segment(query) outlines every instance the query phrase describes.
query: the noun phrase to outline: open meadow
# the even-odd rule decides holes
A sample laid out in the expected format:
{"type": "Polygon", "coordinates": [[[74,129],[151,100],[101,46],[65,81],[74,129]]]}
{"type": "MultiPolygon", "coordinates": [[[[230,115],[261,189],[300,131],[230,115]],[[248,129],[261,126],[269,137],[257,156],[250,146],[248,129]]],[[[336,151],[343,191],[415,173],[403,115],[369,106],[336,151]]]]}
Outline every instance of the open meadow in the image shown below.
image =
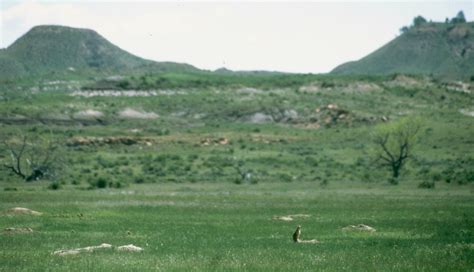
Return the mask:
{"type": "Polygon", "coordinates": [[[474,267],[473,232],[474,204],[473,187],[444,184],[433,190],[418,189],[412,182],[395,186],[385,184],[337,183],[322,187],[316,183],[295,182],[247,185],[225,184],[184,184],[134,185],[125,189],[77,190],[69,186],[60,191],[47,190],[40,184],[17,184],[17,191],[1,192],[0,210],[4,211],[13,207],[26,207],[44,213],[40,216],[3,213],[0,217],[0,227],[30,227],[34,232],[0,234],[0,270],[5,271],[260,271],[469,271],[474,267]],[[103,249],[76,255],[58,256],[51,254],[58,250],[96,245],[107,243],[115,246],[131,244],[144,248],[143,252],[120,252],[113,249],[103,249]],[[298,224],[302,226],[302,239],[316,239],[320,242],[315,244],[294,243],[290,237],[298,224]],[[365,224],[375,228],[375,232],[343,230],[347,225],[365,224]],[[281,216],[295,215],[292,222],[281,220],[281,216]]]}

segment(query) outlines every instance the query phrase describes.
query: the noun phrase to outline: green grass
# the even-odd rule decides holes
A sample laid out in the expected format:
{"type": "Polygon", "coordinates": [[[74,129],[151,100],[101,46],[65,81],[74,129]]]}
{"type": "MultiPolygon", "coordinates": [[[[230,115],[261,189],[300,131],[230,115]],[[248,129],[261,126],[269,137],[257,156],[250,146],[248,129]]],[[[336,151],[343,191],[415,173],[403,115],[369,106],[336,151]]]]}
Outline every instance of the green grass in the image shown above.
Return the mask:
{"type": "MultiPolygon", "coordinates": [[[[164,85],[171,88],[168,93],[150,97],[79,97],[70,95],[71,90],[98,86],[102,80],[74,78],[57,83],[32,78],[0,86],[0,137],[11,144],[20,143],[23,134],[31,144],[40,139],[53,139],[58,145],[57,175],[38,182],[26,183],[5,169],[0,172],[0,212],[16,206],[25,207],[44,212],[40,217],[0,215],[0,230],[10,227],[32,227],[36,232],[23,234],[0,234],[0,271],[188,271],[193,270],[346,271],[467,271],[473,268],[473,177],[474,148],[472,118],[459,110],[473,111],[474,95],[450,89],[446,82],[422,77],[342,77],[315,75],[249,74],[143,74],[149,88],[160,91],[164,85]],[[402,117],[420,117],[424,122],[398,186],[387,185],[390,171],[374,163],[374,144],[370,136],[380,125],[398,120],[402,117]],[[131,243],[146,248],[143,253],[121,253],[111,250],[66,257],[50,255],[55,250],[96,245],[107,243],[117,246],[131,243]],[[119,112],[127,108],[159,114],[158,119],[122,119],[119,112]],[[290,238],[297,224],[303,225],[303,239],[319,239],[321,244],[294,244],[290,238]],[[344,233],[341,227],[361,223],[376,227],[377,233],[344,233]],[[273,216],[302,213],[312,215],[292,222],[274,221],[273,216]],[[103,112],[103,117],[84,120],[75,116],[78,112],[90,109],[103,112]],[[249,120],[256,112],[274,116],[275,122],[255,123],[249,120]],[[136,143],[103,143],[100,139],[113,139],[126,137],[136,143]],[[95,140],[89,144],[71,144],[79,137],[95,140]],[[285,111],[297,112],[295,119],[281,118],[285,111]],[[240,171],[253,173],[251,181],[241,179],[240,171]],[[436,188],[419,189],[419,183],[436,188]],[[330,111],[328,105],[338,105],[338,110],[330,111]],[[334,112],[345,117],[334,120],[334,112]],[[229,140],[226,144],[217,144],[221,139],[229,140]],[[100,184],[108,189],[97,189],[100,184]]],[[[0,141],[0,164],[11,162],[9,149],[0,141]]],[[[138,87],[142,80],[140,76],[129,75],[125,78],[138,87]]],[[[27,152],[34,152],[28,144],[27,152]]]]}
{"type": "Polygon", "coordinates": [[[396,186],[350,183],[338,183],[322,188],[316,183],[295,182],[240,186],[227,184],[183,184],[137,185],[121,190],[107,190],[85,191],[69,188],[59,191],[47,191],[42,184],[18,185],[18,191],[1,192],[0,210],[19,206],[26,207],[44,212],[44,216],[0,216],[0,227],[32,227],[36,232],[24,234],[0,234],[0,255],[2,271],[190,271],[375,271],[468,271],[474,267],[474,219],[473,186],[442,185],[433,190],[416,189],[413,183],[396,186]],[[94,245],[109,243],[116,246],[132,243],[145,249],[142,253],[123,253],[111,250],[61,257],[50,254],[55,250],[94,245]],[[303,226],[303,239],[319,239],[320,244],[296,244],[291,241],[291,235],[298,223],[303,226]],[[360,222],[377,228],[376,233],[357,233],[341,231],[342,227],[360,222]],[[310,214],[310,218],[300,218],[290,222],[271,220],[275,215],[310,214]]]}

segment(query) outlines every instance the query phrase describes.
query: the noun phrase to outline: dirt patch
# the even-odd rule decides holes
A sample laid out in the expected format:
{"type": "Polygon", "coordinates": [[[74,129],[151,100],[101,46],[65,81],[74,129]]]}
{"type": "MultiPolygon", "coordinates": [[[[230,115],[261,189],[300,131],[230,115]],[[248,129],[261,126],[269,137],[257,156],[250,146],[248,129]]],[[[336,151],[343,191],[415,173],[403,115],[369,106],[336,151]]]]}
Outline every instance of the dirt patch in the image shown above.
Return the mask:
{"type": "Polygon", "coordinates": [[[132,244],[128,244],[130,245],[126,245],[117,247],[117,250],[120,251],[139,252],[143,251],[143,248],[136,246],[132,244]]]}
{"type": "Polygon", "coordinates": [[[311,216],[308,214],[293,214],[293,215],[275,216],[274,215],[273,220],[288,221],[292,221],[296,219],[297,218],[308,218],[311,216]]]}
{"type": "Polygon", "coordinates": [[[470,84],[459,81],[457,82],[447,82],[442,84],[447,90],[452,91],[466,93],[470,94],[472,89],[472,87],[470,84]]]}
{"type": "Polygon", "coordinates": [[[300,240],[296,243],[300,243],[315,244],[320,243],[320,241],[315,239],[311,239],[313,240],[300,240]]]}
{"type": "Polygon", "coordinates": [[[372,92],[381,90],[380,86],[374,83],[366,82],[358,81],[360,82],[356,82],[350,83],[346,86],[342,87],[341,90],[342,92],[351,93],[359,93],[372,92]]]}
{"type": "Polygon", "coordinates": [[[397,75],[391,80],[383,82],[385,86],[392,87],[398,86],[405,87],[427,87],[432,85],[433,84],[429,79],[423,78],[416,78],[405,75],[397,75]]]}
{"type": "Polygon", "coordinates": [[[110,137],[73,137],[66,142],[67,146],[74,146],[95,145],[99,146],[106,145],[126,145],[143,144],[148,146],[152,146],[153,140],[149,138],[143,137],[119,136],[112,136],[110,137]]]}
{"type": "Polygon", "coordinates": [[[244,87],[246,88],[241,88],[236,90],[237,93],[248,94],[259,94],[264,93],[264,91],[260,89],[248,87],[244,87]]]}
{"type": "Polygon", "coordinates": [[[53,255],[63,256],[72,255],[76,255],[80,253],[87,252],[91,252],[102,249],[111,249],[112,247],[112,245],[104,243],[98,246],[90,246],[81,248],[69,249],[64,250],[60,250],[53,252],[53,255]]]}
{"type": "MultiPolygon", "coordinates": [[[[61,256],[76,255],[81,253],[94,252],[98,250],[112,249],[113,247],[111,244],[103,243],[101,245],[95,246],[91,246],[79,248],[69,249],[55,251],[51,254],[61,256]]],[[[125,245],[117,247],[116,248],[117,251],[135,252],[139,252],[143,251],[143,248],[136,246],[132,244],[128,244],[130,245],[125,245]]]]}
{"type": "Polygon", "coordinates": [[[43,213],[26,208],[20,207],[16,207],[11,209],[10,209],[5,212],[5,214],[10,215],[30,215],[39,216],[43,214],[43,213]]]}
{"type": "Polygon", "coordinates": [[[467,116],[474,117],[474,111],[470,111],[466,109],[463,109],[459,110],[459,112],[467,116]]]}
{"type": "Polygon", "coordinates": [[[74,118],[80,118],[78,119],[87,118],[98,118],[103,116],[103,114],[102,112],[91,109],[86,109],[88,110],[80,111],[74,114],[74,118]]]}
{"type": "Polygon", "coordinates": [[[358,81],[349,83],[341,83],[321,82],[317,81],[306,85],[300,86],[299,91],[303,92],[312,93],[316,93],[324,91],[334,91],[348,93],[359,93],[376,91],[381,90],[380,86],[374,83],[362,81],[358,81]]]}
{"type": "Polygon", "coordinates": [[[371,232],[375,232],[376,230],[376,229],[370,226],[362,224],[357,224],[359,225],[350,225],[343,228],[342,229],[342,230],[347,231],[356,231],[371,232]]]}
{"type": "Polygon", "coordinates": [[[28,227],[20,227],[18,228],[12,227],[8,228],[5,228],[3,232],[3,233],[8,234],[13,234],[30,233],[34,230],[28,227]]]}
{"type": "Polygon", "coordinates": [[[159,115],[153,112],[151,112],[139,111],[131,108],[127,108],[125,109],[119,113],[119,117],[123,118],[132,119],[155,119],[159,118],[159,115]]]}
{"type": "Polygon", "coordinates": [[[201,145],[205,146],[214,145],[226,145],[230,143],[229,139],[228,139],[224,137],[219,137],[221,138],[206,138],[202,140],[201,141],[201,145]]]}
{"type": "Polygon", "coordinates": [[[312,93],[316,93],[321,91],[325,88],[322,88],[320,83],[318,82],[314,82],[309,84],[301,86],[298,90],[302,92],[312,93]]]}
{"type": "Polygon", "coordinates": [[[354,121],[355,117],[350,111],[342,108],[335,104],[328,104],[323,106],[316,108],[313,112],[309,117],[309,122],[304,125],[310,128],[318,128],[323,126],[330,127],[341,123],[350,125],[354,121]]]}
{"type": "Polygon", "coordinates": [[[179,95],[186,94],[186,92],[177,90],[91,90],[89,91],[76,91],[72,92],[71,96],[92,97],[146,97],[164,95],[179,95]]]}

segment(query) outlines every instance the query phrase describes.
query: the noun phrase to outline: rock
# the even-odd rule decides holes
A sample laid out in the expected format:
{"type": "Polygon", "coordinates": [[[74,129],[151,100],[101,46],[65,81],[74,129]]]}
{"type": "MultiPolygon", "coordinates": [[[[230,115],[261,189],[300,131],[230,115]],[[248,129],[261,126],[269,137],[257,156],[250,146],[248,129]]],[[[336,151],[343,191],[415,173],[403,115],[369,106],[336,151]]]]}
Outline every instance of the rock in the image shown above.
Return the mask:
{"type": "Polygon", "coordinates": [[[298,118],[298,113],[294,110],[285,110],[284,112],[284,116],[286,119],[290,119],[293,120],[298,118]]]}
{"type": "Polygon", "coordinates": [[[272,117],[273,116],[268,115],[263,113],[257,112],[249,118],[249,122],[252,123],[259,124],[266,123],[270,123],[274,121],[272,117]]]}
{"type": "Polygon", "coordinates": [[[343,230],[348,231],[358,231],[375,232],[376,230],[376,229],[367,225],[361,224],[357,224],[359,225],[350,225],[343,228],[343,230]]]}
{"type": "Polygon", "coordinates": [[[119,251],[126,251],[135,252],[139,252],[143,251],[143,248],[135,246],[136,245],[130,244],[128,245],[119,246],[117,249],[119,251]]]}

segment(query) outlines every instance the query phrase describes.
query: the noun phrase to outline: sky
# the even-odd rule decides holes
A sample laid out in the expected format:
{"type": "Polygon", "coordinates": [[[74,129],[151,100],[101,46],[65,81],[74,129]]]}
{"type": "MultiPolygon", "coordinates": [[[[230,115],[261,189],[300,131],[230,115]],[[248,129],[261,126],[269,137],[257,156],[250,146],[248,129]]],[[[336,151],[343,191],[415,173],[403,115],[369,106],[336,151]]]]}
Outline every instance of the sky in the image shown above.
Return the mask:
{"type": "Polygon", "coordinates": [[[6,48],[35,25],[51,24],[93,29],[119,47],[133,54],[152,60],[188,63],[202,69],[212,70],[224,67],[234,70],[264,70],[307,73],[325,73],[342,63],[361,58],[398,36],[400,27],[410,24],[415,16],[420,15],[429,20],[444,21],[446,17],[452,18],[462,9],[467,19],[472,22],[474,14],[474,1],[439,0],[435,1],[417,0],[385,1],[381,0],[311,1],[302,2],[286,1],[269,2],[233,1],[205,2],[180,0],[170,1],[147,0],[139,1],[71,0],[67,1],[43,0],[0,0],[0,48],[6,48]]]}

